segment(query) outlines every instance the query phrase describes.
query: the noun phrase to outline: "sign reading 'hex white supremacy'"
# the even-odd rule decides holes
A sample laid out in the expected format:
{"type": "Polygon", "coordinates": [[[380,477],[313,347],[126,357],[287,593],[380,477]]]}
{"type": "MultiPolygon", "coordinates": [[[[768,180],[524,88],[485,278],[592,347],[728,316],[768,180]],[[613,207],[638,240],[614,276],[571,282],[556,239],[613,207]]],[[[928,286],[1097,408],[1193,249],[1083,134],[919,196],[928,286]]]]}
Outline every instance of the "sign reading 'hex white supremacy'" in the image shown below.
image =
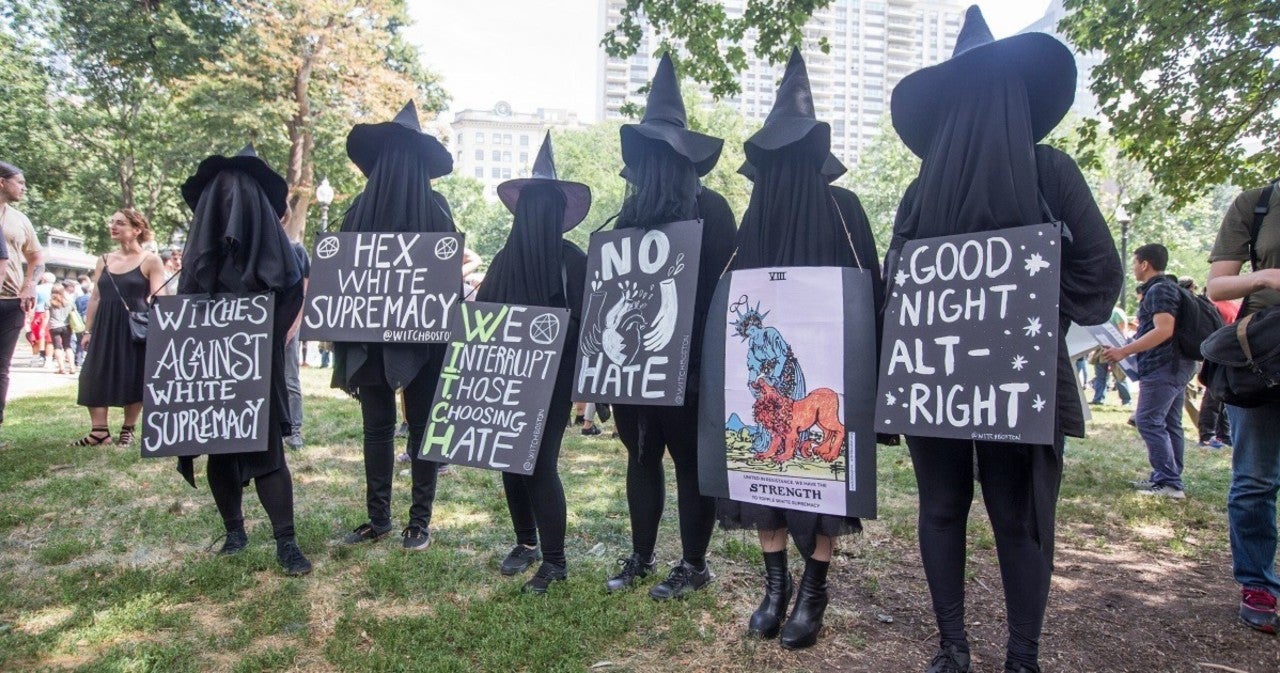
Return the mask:
{"type": "Polygon", "coordinates": [[[449,343],[426,428],[421,459],[523,474],[532,474],[545,428],[567,330],[569,314],[565,309],[467,301],[454,308],[454,335],[449,343]]]}
{"type": "Polygon", "coordinates": [[[301,338],[332,341],[392,343],[436,343],[449,339],[451,308],[459,301],[461,286],[462,235],[455,233],[347,233],[320,234],[317,238],[307,296],[303,311],[301,338]]]}
{"type": "Polygon", "coordinates": [[[178,295],[157,297],[150,313],[144,373],[144,418],[141,453],[144,457],[183,456],[264,451],[268,448],[269,397],[272,360],[271,348],[275,296],[265,293],[259,294],[178,295]]]}
{"type": "Polygon", "coordinates": [[[907,243],[896,261],[884,323],[876,417],[877,431],[895,434],[1045,444],[1053,442],[1056,410],[1057,355],[1059,342],[1060,232],[1055,224],[1043,224],[974,234],[923,239],[907,243]]]}

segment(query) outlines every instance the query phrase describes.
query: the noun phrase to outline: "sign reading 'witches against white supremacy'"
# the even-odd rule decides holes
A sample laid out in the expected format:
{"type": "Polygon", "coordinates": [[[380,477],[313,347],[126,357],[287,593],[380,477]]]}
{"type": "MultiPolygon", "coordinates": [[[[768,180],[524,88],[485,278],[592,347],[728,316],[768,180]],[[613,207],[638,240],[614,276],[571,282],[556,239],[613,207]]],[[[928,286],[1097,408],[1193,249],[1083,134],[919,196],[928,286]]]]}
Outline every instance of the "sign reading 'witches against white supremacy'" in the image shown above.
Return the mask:
{"type": "Polygon", "coordinates": [[[1055,429],[1061,234],[1056,224],[1042,224],[974,234],[923,239],[906,243],[896,263],[884,324],[875,427],[880,432],[931,437],[1052,444],[1055,429]]]}
{"type": "Polygon", "coordinates": [[[182,295],[157,297],[150,313],[144,372],[144,405],[146,412],[141,444],[143,457],[180,456],[265,451],[268,447],[268,434],[274,294],[255,294],[182,295]]]}
{"type": "Polygon", "coordinates": [[[439,343],[449,340],[451,308],[460,300],[463,235],[419,232],[383,233],[341,232],[317,236],[301,331],[302,339],[355,342],[396,343],[439,343]]]}

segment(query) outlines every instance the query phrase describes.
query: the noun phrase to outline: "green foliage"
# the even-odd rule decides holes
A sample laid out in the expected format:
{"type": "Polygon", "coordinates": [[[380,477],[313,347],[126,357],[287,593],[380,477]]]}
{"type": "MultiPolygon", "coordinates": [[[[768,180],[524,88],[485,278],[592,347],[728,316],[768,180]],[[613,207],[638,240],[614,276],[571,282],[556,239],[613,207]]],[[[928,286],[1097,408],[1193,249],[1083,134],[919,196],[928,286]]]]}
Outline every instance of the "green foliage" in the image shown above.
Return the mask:
{"type": "Polygon", "coordinates": [[[853,190],[858,196],[865,210],[879,250],[882,254],[886,251],[889,243],[898,206],[907,188],[919,172],[920,160],[905,146],[892,126],[890,118],[887,112],[882,118],[875,136],[860,155],[858,165],[839,180],[840,184],[853,190]]]}
{"type": "MultiPolygon", "coordinates": [[[[1066,0],[1065,7],[1071,12],[1060,27],[1080,50],[1101,52],[1104,60],[1093,71],[1091,87],[1125,155],[1137,160],[1149,170],[1155,187],[1177,207],[1185,206],[1227,180],[1242,188],[1255,187],[1280,174],[1280,154],[1274,146],[1280,135],[1280,57],[1274,47],[1280,40],[1280,7],[1272,0],[1217,0],[1188,3],[1175,0],[1066,0]]],[[[1087,123],[1081,132],[1087,142],[1104,133],[1096,121],[1087,123]]]]}
{"type": "Polygon", "coordinates": [[[512,215],[500,202],[486,200],[484,193],[484,184],[475,178],[454,173],[433,182],[432,188],[444,196],[449,203],[457,226],[466,235],[465,242],[466,246],[480,255],[488,263],[504,245],[512,223],[512,215]]]}

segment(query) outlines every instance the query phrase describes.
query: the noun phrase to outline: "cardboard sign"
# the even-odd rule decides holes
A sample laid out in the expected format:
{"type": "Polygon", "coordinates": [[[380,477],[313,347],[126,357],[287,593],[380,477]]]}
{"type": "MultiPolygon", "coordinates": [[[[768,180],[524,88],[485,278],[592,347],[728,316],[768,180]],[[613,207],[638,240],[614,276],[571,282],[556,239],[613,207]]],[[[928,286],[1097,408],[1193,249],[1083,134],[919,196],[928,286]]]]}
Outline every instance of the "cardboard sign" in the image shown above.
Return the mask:
{"type": "MultiPolygon", "coordinates": [[[[1090,326],[1085,328],[1096,341],[1098,345],[1113,348],[1119,348],[1130,342],[1111,322],[1090,326]]],[[[1138,372],[1136,356],[1129,356],[1116,363],[1130,380],[1138,380],[1138,372]]]]}
{"type": "Polygon", "coordinates": [[[150,312],[144,373],[144,410],[141,452],[143,457],[182,456],[267,451],[270,408],[274,298],[273,293],[251,294],[184,295],[157,297],[150,312]]]}
{"type": "Polygon", "coordinates": [[[875,307],[870,272],[831,266],[740,270],[722,278],[712,299],[705,342],[699,418],[699,481],[702,494],[756,504],[838,516],[874,517],[876,513],[875,432],[873,426],[876,337],[875,307]]]}
{"type": "Polygon", "coordinates": [[[309,285],[303,311],[301,338],[307,340],[390,343],[439,343],[449,340],[451,308],[460,300],[463,236],[456,233],[415,233],[326,233],[317,236],[309,285]]]}
{"type": "Polygon", "coordinates": [[[683,221],[648,229],[620,229],[591,235],[587,269],[587,287],[575,374],[575,400],[643,405],[677,406],[684,404],[699,270],[703,222],[683,221]]]}
{"type": "Polygon", "coordinates": [[[482,302],[467,302],[453,308],[454,334],[447,348],[443,368],[431,408],[420,459],[523,474],[533,473],[555,384],[569,320],[568,310],[482,302]]]}
{"type": "Polygon", "coordinates": [[[1042,444],[1054,442],[1059,331],[1060,233],[1054,224],[1043,224],[982,233],[917,240],[906,244],[897,260],[891,260],[890,293],[884,321],[876,418],[876,431],[907,435],[1042,444]]]}

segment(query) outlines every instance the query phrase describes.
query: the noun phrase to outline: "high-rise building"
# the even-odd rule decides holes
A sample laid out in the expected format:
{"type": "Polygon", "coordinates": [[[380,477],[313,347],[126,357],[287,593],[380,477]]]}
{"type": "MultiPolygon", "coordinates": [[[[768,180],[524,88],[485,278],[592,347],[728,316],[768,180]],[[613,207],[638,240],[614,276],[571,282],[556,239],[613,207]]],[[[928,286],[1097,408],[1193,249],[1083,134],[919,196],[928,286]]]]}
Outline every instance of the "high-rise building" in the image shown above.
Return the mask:
{"type": "Polygon", "coordinates": [[[1100,117],[1097,100],[1089,88],[1092,69],[1101,62],[1101,56],[1096,53],[1082,53],[1057,29],[1058,24],[1068,13],[1061,0],[1051,0],[1043,16],[1023,29],[1018,33],[1041,32],[1051,34],[1069,47],[1075,57],[1078,71],[1076,95],[1071,110],[1081,116],[1095,118],[1100,117]]]}
{"type": "MultiPolygon", "coordinates": [[[[889,96],[893,88],[907,73],[950,57],[960,26],[964,5],[958,0],[834,0],[829,6],[814,13],[805,28],[803,51],[806,59],[818,118],[832,125],[832,152],[851,166],[876,133],[882,117],[888,112],[889,96]],[[819,50],[820,40],[825,37],[830,47],[828,54],[819,50]]],[[[598,111],[602,119],[622,119],[620,108],[629,101],[643,106],[644,99],[634,93],[649,80],[658,60],[652,56],[660,41],[648,25],[634,56],[625,60],[599,55],[598,111]]],[[[749,56],[747,68],[738,75],[742,93],[722,101],[756,123],[767,117],[783,67],[749,56]]],[[[618,24],[626,0],[601,0],[600,27],[602,34],[618,24]]],[[[720,0],[731,17],[741,16],[746,0],[720,0]]],[[[742,46],[751,55],[753,43],[748,39],[742,46]]],[[[704,100],[711,101],[704,88],[704,100]]]]}
{"type": "Polygon", "coordinates": [[[449,148],[454,157],[454,174],[472,177],[484,183],[486,198],[496,198],[496,188],[499,183],[514,178],[527,176],[546,132],[552,128],[575,128],[581,126],[576,114],[562,109],[539,109],[532,113],[514,112],[509,104],[500,101],[490,110],[467,109],[457,112],[451,125],[449,148]]]}

